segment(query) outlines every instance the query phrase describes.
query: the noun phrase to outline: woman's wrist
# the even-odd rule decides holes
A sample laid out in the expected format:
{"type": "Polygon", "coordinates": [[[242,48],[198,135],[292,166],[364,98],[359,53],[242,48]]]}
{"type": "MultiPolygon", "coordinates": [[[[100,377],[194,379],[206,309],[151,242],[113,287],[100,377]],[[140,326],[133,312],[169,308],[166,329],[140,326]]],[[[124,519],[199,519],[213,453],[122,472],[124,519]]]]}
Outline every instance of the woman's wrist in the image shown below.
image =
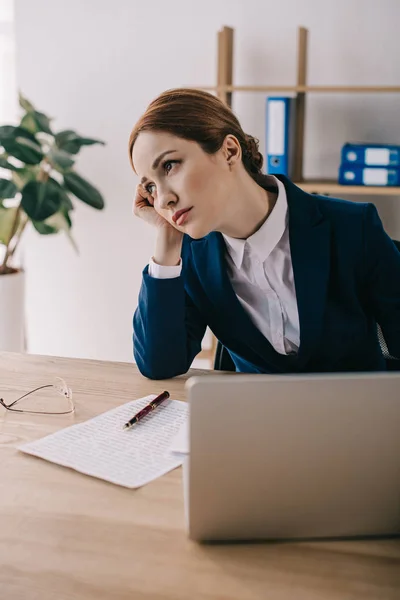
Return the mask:
{"type": "Polygon", "coordinates": [[[157,264],[165,266],[174,266],[178,265],[180,260],[182,247],[183,235],[182,233],[172,228],[160,228],[157,233],[155,250],[153,259],[157,264]]]}

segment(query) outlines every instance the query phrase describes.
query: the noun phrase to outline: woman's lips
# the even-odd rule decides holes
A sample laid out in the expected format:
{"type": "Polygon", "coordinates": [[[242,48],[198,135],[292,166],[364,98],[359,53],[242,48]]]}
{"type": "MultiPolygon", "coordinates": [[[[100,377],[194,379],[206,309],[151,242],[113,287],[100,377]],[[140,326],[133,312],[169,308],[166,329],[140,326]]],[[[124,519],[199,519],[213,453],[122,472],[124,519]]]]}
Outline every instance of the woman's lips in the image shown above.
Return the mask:
{"type": "Polygon", "coordinates": [[[179,226],[183,225],[186,221],[192,208],[192,207],[188,209],[183,209],[179,211],[178,211],[173,215],[172,220],[179,226]]]}

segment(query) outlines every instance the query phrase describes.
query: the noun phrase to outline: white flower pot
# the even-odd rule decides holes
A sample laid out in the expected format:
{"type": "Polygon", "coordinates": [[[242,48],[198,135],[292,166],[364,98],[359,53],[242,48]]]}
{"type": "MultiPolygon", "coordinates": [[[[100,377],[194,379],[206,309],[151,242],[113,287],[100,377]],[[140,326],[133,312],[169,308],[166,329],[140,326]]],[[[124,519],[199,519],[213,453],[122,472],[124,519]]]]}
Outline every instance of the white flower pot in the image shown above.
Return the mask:
{"type": "Polygon", "coordinates": [[[25,275],[23,271],[18,272],[5,275],[0,275],[0,351],[25,352],[25,342],[24,338],[25,326],[25,275]]]}

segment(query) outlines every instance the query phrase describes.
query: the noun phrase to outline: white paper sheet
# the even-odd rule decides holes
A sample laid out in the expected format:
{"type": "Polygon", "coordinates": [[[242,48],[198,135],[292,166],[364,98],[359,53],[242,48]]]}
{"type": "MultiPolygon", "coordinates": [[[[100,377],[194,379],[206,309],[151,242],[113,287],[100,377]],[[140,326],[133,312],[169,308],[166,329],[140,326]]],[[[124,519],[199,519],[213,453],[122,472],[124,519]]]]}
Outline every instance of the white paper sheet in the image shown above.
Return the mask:
{"type": "Polygon", "coordinates": [[[106,480],[115,484],[134,489],[150,482],[182,464],[184,458],[170,452],[171,443],[181,426],[187,420],[188,404],[175,400],[167,400],[154,411],[131,429],[123,430],[123,425],[151,400],[157,395],[152,395],[130,402],[85,422],[64,429],[39,440],[25,444],[19,447],[21,451],[70,468],[85,474],[106,480]]]}
{"type": "Polygon", "coordinates": [[[170,447],[170,451],[174,454],[180,454],[185,455],[189,454],[189,422],[187,418],[182,424],[179,429],[177,433],[173,439],[170,447]]]}

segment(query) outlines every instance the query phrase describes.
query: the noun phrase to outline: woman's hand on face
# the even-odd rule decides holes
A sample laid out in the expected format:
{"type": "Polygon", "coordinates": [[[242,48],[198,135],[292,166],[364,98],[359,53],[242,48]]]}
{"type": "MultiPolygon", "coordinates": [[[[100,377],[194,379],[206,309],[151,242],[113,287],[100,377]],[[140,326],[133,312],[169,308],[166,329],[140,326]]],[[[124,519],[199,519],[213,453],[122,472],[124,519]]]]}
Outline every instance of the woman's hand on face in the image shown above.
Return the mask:
{"type": "Polygon", "coordinates": [[[133,210],[134,214],[148,223],[156,227],[157,231],[155,252],[153,257],[156,263],[167,266],[173,266],[179,264],[183,238],[183,233],[174,227],[155,210],[154,205],[154,200],[149,191],[144,188],[142,184],[138,184],[136,191],[133,210]]]}
{"type": "Polygon", "coordinates": [[[154,205],[154,200],[149,191],[147,191],[141,183],[137,187],[134,202],[133,211],[136,216],[159,229],[164,228],[169,228],[179,233],[174,227],[155,210],[154,205]]]}

